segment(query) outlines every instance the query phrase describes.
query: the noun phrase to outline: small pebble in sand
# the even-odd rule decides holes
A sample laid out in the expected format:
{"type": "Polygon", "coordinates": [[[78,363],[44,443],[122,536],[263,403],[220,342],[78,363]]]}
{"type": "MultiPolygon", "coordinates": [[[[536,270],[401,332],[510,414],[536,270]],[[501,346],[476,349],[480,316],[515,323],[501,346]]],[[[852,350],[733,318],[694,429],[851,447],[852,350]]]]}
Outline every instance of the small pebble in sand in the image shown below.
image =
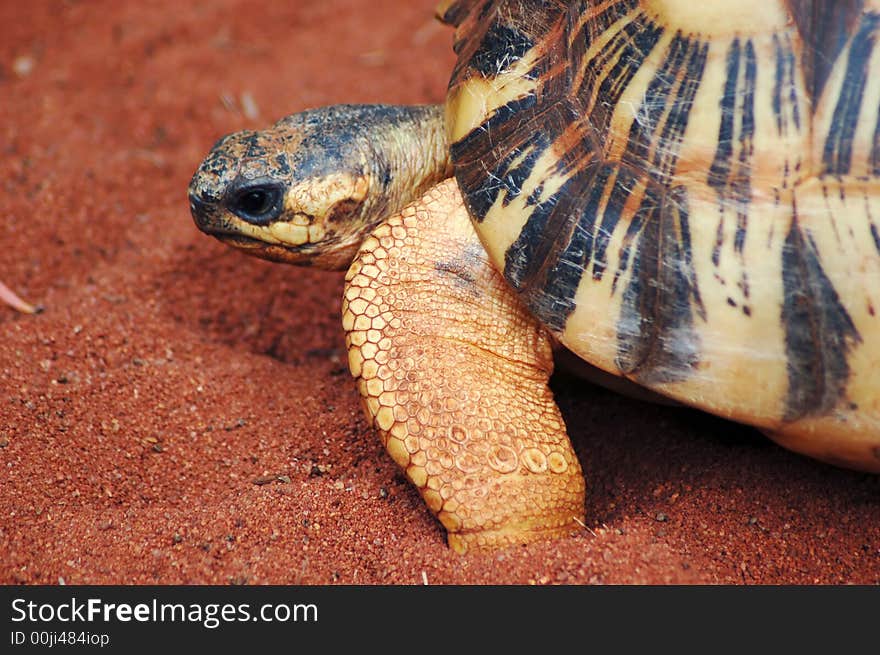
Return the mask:
{"type": "Polygon", "coordinates": [[[27,77],[33,70],[35,66],[35,61],[33,57],[26,55],[22,55],[14,59],[12,66],[13,72],[20,78],[27,77]]]}

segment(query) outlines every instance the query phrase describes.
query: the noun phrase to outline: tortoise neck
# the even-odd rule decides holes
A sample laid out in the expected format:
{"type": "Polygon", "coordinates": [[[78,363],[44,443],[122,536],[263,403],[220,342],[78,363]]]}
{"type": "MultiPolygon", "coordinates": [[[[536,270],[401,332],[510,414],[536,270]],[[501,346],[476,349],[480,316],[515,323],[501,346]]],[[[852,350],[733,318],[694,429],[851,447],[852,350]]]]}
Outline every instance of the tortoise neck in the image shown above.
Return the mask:
{"type": "Polygon", "coordinates": [[[398,212],[406,205],[418,199],[433,186],[452,175],[452,170],[442,105],[422,105],[418,106],[377,106],[374,111],[367,115],[371,124],[364,125],[372,155],[369,163],[374,178],[378,183],[364,207],[364,213],[370,223],[375,224],[398,212]]]}

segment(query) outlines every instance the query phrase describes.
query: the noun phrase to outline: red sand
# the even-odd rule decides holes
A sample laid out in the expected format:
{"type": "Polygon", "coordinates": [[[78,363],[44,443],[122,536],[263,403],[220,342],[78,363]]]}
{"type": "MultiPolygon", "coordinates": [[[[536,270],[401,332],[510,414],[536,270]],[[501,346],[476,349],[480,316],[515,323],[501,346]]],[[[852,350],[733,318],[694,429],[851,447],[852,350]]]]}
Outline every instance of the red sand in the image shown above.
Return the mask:
{"type": "Polygon", "coordinates": [[[0,149],[1,280],[47,311],[31,317],[0,307],[0,582],[12,583],[448,583],[880,583],[880,478],[836,469],[784,451],[756,432],[690,411],[645,405],[559,376],[554,385],[586,474],[588,525],[579,537],[487,555],[457,556],[447,549],[442,531],[383,450],[361,414],[356,391],[345,367],[339,313],[342,276],[251,260],[196,232],[184,193],[190,176],[215,139],[228,131],[264,125],[292,111],[335,102],[439,102],[451,67],[450,32],[432,20],[433,1],[238,2],[41,2],[0,4],[0,149]]]}

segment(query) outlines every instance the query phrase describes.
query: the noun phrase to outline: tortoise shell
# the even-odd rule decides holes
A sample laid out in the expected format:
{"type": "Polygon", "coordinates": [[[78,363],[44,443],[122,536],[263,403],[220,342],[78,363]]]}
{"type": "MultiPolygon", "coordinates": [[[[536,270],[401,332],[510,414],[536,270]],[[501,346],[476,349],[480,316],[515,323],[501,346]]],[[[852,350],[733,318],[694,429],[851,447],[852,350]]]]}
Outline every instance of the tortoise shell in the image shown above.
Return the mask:
{"type": "Polygon", "coordinates": [[[880,0],[708,0],[606,1],[462,0],[446,5],[441,18],[457,27],[455,47],[458,57],[447,97],[447,122],[456,177],[479,236],[494,263],[530,309],[568,347],[594,365],[712,413],[757,426],[790,448],[849,466],[880,470],[880,42],[880,0]]]}

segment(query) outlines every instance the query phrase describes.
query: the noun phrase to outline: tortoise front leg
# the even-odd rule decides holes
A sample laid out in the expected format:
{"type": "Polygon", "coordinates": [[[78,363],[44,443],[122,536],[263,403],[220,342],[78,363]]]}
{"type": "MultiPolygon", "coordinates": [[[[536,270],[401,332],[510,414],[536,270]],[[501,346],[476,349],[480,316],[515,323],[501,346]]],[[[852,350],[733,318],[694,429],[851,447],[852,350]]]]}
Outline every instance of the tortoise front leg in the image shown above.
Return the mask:
{"type": "Polygon", "coordinates": [[[548,384],[553,365],[550,340],[491,266],[473,230],[454,181],[448,180],[380,225],[364,243],[348,272],[342,313],[350,364],[366,410],[388,451],[447,530],[449,545],[460,553],[472,548],[494,548],[564,535],[576,528],[584,513],[584,479],[548,384]]]}

